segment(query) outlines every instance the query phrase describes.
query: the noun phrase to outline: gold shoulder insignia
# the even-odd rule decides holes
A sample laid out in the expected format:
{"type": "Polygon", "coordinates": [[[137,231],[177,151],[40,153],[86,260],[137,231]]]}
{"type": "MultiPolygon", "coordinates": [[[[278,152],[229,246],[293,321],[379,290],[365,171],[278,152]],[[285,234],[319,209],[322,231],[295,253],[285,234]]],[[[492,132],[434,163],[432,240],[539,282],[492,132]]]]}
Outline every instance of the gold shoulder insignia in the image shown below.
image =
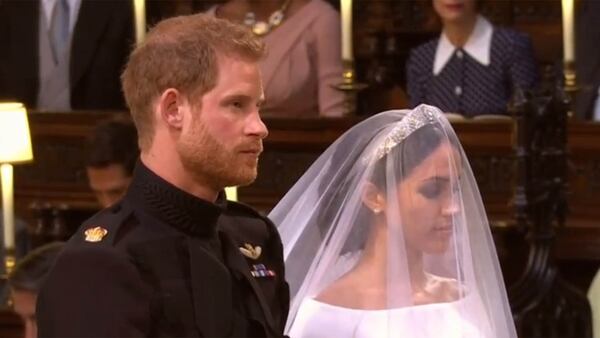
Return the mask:
{"type": "Polygon", "coordinates": [[[102,240],[106,235],[108,232],[106,229],[99,226],[91,228],[85,230],[84,235],[85,233],[85,241],[90,242],[98,242],[102,240]]]}
{"type": "Polygon", "coordinates": [[[245,243],[244,246],[239,248],[241,253],[245,256],[251,259],[255,260],[259,258],[262,252],[262,250],[260,246],[253,247],[250,243],[245,243]]]}

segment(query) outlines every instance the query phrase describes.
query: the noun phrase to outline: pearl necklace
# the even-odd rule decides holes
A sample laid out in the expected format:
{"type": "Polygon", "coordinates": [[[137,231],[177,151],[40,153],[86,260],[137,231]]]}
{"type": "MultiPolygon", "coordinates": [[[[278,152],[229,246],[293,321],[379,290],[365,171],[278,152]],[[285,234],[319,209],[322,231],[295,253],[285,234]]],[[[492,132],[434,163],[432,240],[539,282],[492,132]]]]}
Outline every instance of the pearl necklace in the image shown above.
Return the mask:
{"type": "Polygon", "coordinates": [[[289,4],[290,0],[286,0],[280,9],[277,10],[270,15],[267,22],[263,21],[257,21],[256,17],[254,12],[247,12],[243,21],[246,26],[250,27],[253,33],[258,36],[263,36],[269,33],[275,28],[281,24],[285,17],[285,13],[289,4]]]}

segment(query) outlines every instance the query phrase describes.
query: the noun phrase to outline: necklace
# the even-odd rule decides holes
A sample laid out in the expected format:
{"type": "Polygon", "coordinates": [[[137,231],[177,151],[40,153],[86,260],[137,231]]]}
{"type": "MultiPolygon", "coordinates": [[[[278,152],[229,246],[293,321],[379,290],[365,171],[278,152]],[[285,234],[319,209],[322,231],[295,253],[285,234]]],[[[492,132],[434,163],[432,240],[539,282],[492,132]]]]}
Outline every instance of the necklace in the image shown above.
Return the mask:
{"type": "Polygon", "coordinates": [[[263,21],[257,21],[256,18],[255,13],[251,11],[246,13],[243,23],[247,26],[250,27],[253,33],[258,36],[263,36],[267,34],[272,30],[281,24],[285,17],[285,13],[289,4],[290,0],[286,0],[283,4],[281,8],[273,12],[269,17],[267,22],[263,21]]]}

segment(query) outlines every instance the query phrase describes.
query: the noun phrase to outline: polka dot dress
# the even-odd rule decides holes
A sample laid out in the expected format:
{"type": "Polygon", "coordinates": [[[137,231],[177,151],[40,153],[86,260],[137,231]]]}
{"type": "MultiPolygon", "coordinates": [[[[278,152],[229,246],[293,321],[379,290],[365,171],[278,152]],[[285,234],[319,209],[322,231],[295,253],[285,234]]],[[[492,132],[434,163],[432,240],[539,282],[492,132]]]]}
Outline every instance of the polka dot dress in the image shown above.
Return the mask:
{"type": "Polygon", "coordinates": [[[444,68],[437,75],[433,75],[433,65],[439,38],[428,42],[412,50],[407,65],[407,84],[412,108],[423,103],[436,106],[445,112],[462,114],[468,117],[484,114],[507,114],[507,105],[515,88],[530,89],[536,84],[538,76],[532,46],[527,36],[518,32],[508,29],[494,27],[491,45],[489,66],[483,65],[462,49],[456,49],[444,68]]]}

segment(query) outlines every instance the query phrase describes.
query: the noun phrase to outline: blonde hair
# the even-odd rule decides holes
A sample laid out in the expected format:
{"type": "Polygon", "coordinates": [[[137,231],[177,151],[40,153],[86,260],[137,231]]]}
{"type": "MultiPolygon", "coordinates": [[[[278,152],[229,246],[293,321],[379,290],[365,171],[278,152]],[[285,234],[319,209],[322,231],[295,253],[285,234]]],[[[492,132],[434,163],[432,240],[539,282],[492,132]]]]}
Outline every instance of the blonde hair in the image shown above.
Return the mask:
{"type": "Polygon", "coordinates": [[[249,30],[242,26],[204,14],[197,14],[170,18],[160,22],[150,30],[143,42],[134,49],[121,76],[122,85],[125,98],[138,132],[138,142],[142,151],[150,146],[154,132],[153,102],[168,88],[174,88],[189,98],[200,96],[214,88],[218,78],[217,54],[257,62],[265,55],[265,44],[249,30]]]}

